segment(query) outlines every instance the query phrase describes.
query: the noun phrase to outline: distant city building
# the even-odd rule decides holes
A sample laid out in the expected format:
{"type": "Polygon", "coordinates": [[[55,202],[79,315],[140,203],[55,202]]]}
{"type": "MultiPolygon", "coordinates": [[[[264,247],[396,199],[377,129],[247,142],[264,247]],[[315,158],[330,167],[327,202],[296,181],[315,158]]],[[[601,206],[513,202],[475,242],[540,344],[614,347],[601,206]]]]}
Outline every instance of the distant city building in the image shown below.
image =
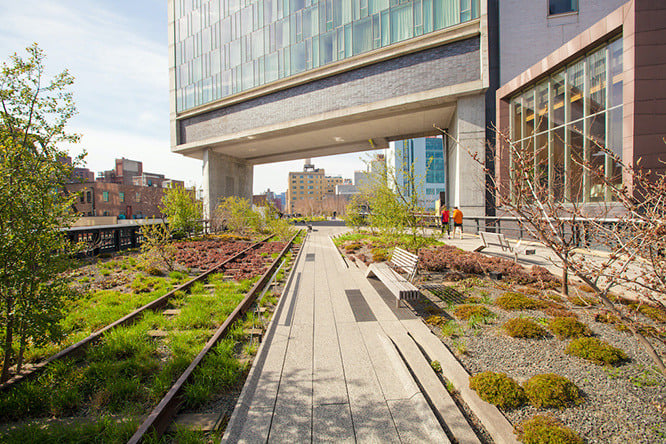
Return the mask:
{"type": "Polygon", "coordinates": [[[368,162],[367,166],[365,171],[354,171],[354,185],[360,193],[364,188],[372,185],[372,177],[378,177],[386,167],[386,159],[385,154],[376,154],[374,159],[368,162]]]}
{"type": "MultiPolygon", "coordinates": [[[[80,182],[89,182],[94,181],[94,172],[86,168],[76,167],[72,167],[72,173],[69,181],[75,183],[80,182]]],[[[67,165],[72,166],[72,158],[69,156],[64,156],[59,159],[62,163],[67,165]]]]}
{"type": "Polygon", "coordinates": [[[426,137],[392,142],[390,144],[390,148],[386,150],[386,163],[391,174],[395,174],[395,180],[400,188],[409,196],[416,194],[418,197],[419,205],[429,210],[435,209],[435,201],[439,198],[440,192],[446,191],[446,170],[443,139],[439,137],[426,137]],[[414,178],[413,183],[409,181],[410,173],[412,165],[414,178]]]}
{"type": "Polygon", "coordinates": [[[337,205],[336,194],[336,187],[351,181],[340,176],[325,176],[325,169],[315,168],[310,159],[306,159],[303,171],[299,172],[290,172],[288,178],[288,189],[286,195],[286,200],[285,211],[292,213],[316,213],[324,211],[336,211],[337,205]]]}
{"type": "MultiPolygon", "coordinates": [[[[144,172],[142,162],[123,158],[115,160],[115,169],[99,172],[96,181],[93,172],[83,168],[75,168],[73,175],[76,179],[66,186],[67,192],[79,194],[74,206],[75,212],[83,217],[114,216],[120,219],[131,219],[155,217],[160,217],[162,213],[160,207],[164,193],[164,189],[177,186],[184,187],[183,181],[166,178],[163,174],[150,173],[144,172]]],[[[62,161],[71,165],[71,157],[62,161]]]]}
{"type": "Polygon", "coordinates": [[[282,201],[278,195],[277,195],[269,189],[260,195],[253,195],[253,204],[257,206],[264,206],[271,205],[277,210],[281,212],[283,211],[283,206],[282,201]]]}

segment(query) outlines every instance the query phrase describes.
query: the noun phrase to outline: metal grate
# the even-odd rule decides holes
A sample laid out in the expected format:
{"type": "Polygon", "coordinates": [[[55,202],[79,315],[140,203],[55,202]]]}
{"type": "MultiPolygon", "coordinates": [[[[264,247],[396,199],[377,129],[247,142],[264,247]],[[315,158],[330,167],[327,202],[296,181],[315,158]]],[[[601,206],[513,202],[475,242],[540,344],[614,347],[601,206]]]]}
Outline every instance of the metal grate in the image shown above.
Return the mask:
{"type": "Polygon", "coordinates": [[[315,254],[313,253],[308,253],[310,254],[306,254],[305,262],[314,262],[315,258],[315,254]]]}

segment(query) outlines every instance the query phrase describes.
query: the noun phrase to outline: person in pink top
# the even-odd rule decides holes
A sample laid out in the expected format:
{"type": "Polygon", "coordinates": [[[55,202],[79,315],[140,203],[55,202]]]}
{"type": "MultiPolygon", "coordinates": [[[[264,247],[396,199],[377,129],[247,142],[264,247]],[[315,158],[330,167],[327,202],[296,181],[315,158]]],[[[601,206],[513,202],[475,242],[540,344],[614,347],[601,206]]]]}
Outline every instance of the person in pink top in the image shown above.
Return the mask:
{"type": "Polygon", "coordinates": [[[448,239],[450,239],[451,238],[450,233],[450,217],[449,210],[447,206],[442,206],[441,210],[440,208],[441,218],[442,236],[443,236],[445,228],[446,228],[448,239]]]}

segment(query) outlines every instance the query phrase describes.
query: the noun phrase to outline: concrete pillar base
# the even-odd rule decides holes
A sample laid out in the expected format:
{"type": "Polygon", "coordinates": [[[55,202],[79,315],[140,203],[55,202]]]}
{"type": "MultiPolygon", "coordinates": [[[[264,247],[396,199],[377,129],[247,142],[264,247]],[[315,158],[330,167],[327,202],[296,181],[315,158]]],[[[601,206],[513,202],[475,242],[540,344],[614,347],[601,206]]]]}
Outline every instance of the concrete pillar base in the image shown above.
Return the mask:
{"type": "Polygon", "coordinates": [[[462,210],[465,216],[485,216],[485,174],[482,166],[472,157],[476,155],[482,162],[485,158],[485,97],[481,95],[460,98],[457,107],[450,132],[455,140],[449,140],[448,160],[449,164],[448,171],[451,176],[447,183],[450,188],[448,199],[449,207],[457,206],[462,210]]]}
{"type": "Polygon", "coordinates": [[[217,153],[210,149],[206,149],[203,155],[203,189],[204,219],[210,219],[219,204],[220,199],[232,196],[238,196],[252,201],[253,173],[253,165],[241,159],[232,157],[217,153]]]}

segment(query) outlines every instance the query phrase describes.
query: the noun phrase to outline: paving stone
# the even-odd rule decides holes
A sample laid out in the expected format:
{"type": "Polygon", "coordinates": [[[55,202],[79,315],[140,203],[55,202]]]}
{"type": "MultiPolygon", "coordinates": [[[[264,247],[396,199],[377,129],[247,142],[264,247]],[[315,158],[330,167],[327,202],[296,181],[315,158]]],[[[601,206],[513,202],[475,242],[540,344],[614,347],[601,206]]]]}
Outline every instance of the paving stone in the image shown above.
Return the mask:
{"type": "Polygon", "coordinates": [[[180,314],[182,310],[178,309],[168,309],[163,311],[163,314],[167,316],[175,316],[180,314]]]}
{"type": "Polygon", "coordinates": [[[146,333],[151,337],[160,338],[166,337],[168,336],[168,332],[161,330],[150,330],[146,333]]]}
{"type": "Polygon", "coordinates": [[[313,410],[313,442],[355,443],[354,429],[352,423],[349,404],[338,404],[316,405],[313,410]]]}

